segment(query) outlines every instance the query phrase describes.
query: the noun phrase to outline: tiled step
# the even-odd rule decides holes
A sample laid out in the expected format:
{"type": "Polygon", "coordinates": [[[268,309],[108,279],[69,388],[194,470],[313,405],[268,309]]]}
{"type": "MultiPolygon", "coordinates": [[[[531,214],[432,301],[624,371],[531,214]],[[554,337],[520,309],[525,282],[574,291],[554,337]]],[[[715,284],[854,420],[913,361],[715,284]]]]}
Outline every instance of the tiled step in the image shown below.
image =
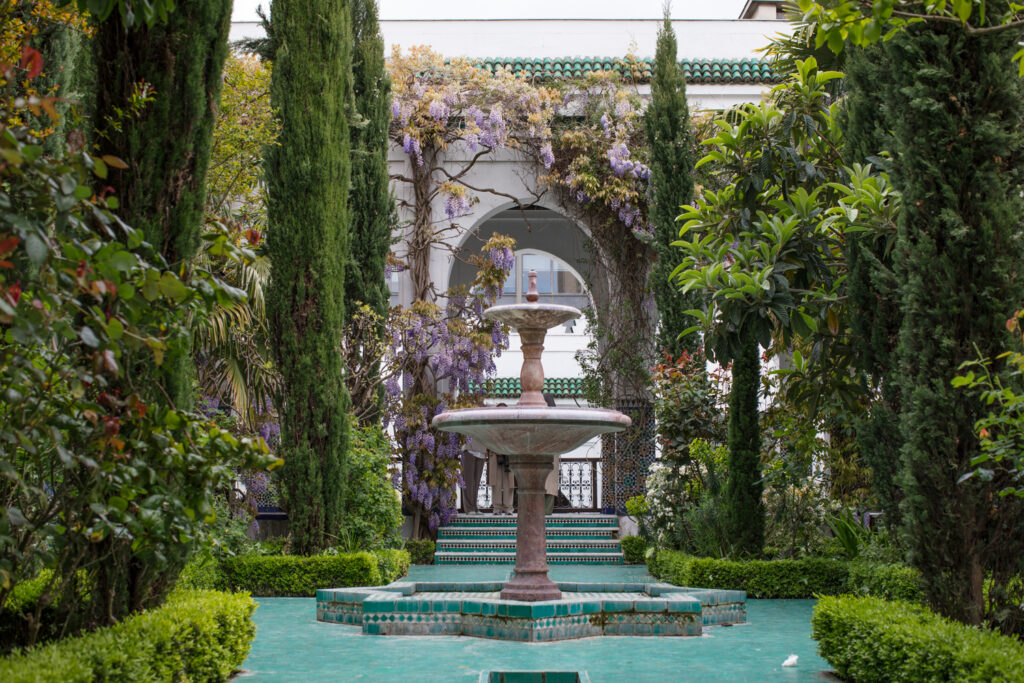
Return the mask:
{"type": "MultiPolygon", "coordinates": [[[[559,515],[546,515],[545,526],[549,528],[614,527],[618,526],[617,516],[611,515],[587,514],[583,515],[571,514],[559,515]]],[[[465,514],[460,514],[444,528],[478,527],[495,528],[516,526],[516,515],[465,514]]]]}
{"type": "MultiPolygon", "coordinates": [[[[435,564],[515,564],[515,552],[440,552],[435,553],[435,564]]],[[[547,557],[548,564],[623,564],[622,553],[568,553],[562,552],[554,553],[548,552],[547,557]]]]}
{"type": "MultiPolygon", "coordinates": [[[[515,560],[516,517],[509,515],[472,514],[460,515],[449,524],[439,530],[435,559],[438,564],[481,563],[513,564],[515,560]]],[[[586,514],[547,515],[545,522],[547,560],[549,564],[587,563],[592,564],[621,564],[623,560],[620,543],[616,538],[619,529],[617,516],[612,515],[586,514]]]]}
{"type": "MultiPolygon", "coordinates": [[[[438,540],[459,539],[514,539],[516,534],[516,528],[513,526],[497,528],[487,527],[443,527],[438,530],[438,540]]],[[[618,526],[610,527],[588,528],[581,529],[569,528],[546,528],[546,535],[547,539],[591,539],[595,540],[606,539],[611,540],[618,531],[618,526]]]]}
{"type": "MultiPolygon", "coordinates": [[[[444,552],[515,552],[515,539],[499,540],[479,540],[463,539],[461,540],[438,540],[437,545],[437,551],[444,552]]],[[[567,553],[587,553],[604,552],[617,553],[621,552],[621,546],[617,540],[553,540],[549,539],[546,545],[548,554],[567,553]]]]}

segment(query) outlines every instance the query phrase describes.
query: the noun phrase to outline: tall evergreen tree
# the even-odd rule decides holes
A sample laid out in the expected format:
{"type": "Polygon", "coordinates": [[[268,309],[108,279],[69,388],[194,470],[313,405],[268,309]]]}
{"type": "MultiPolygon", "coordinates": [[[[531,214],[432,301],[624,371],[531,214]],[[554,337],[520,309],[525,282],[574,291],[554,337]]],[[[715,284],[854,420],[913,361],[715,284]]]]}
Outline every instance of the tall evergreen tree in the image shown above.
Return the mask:
{"type": "MultiPolygon", "coordinates": [[[[199,245],[205,198],[205,181],[221,85],[232,6],[232,0],[197,0],[178,4],[162,23],[126,27],[121,12],[114,11],[107,20],[99,23],[95,37],[96,99],[93,124],[101,151],[126,161],[127,169],[110,168],[106,183],[114,187],[120,203],[120,216],[143,234],[175,270],[190,262],[199,245]],[[145,90],[153,99],[134,111],[130,102],[145,90]]],[[[191,402],[191,356],[184,350],[165,360],[159,371],[161,384],[175,406],[188,406],[191,402]]]]}
{"type": "Polygon", "coordinates": [[[697,292],[684,293],[668,281],[678,258],[678,250],[670,245],[678,239],[679,227],[675,219],[681,212],[680,207],[691,202],[693,194],[694,143],[690,128],[683,70],[677,60],[677,43],[668,8],[659,31],[651,87],[651,99],[643,118],[651,153],[650,160],[652,195],[649,213],[654,229],[657,261],[651,273],[650,280],[660,317],[659,346],[677,357],[684,349],[692,351],[700,342],[696,334],[679,339],[680,332],[697,323],[683,311],[699,307],[700,298],[697,292]]]}
{"type": "MultiPolygon", "coordinates": [[[[899,481],[901,438],[898,419],[902,403],[898,379],[896,350],[901,322],[899,283],[894,274],[894,235],[868,235],[852,232],[846,236],[845,255],[849,273],[847,279],[851,333],[862,342],[856,346],[856,365],[875,395],[867,414],[856,421],[857,445],[872,474],[872,490],[884,513],[883,522],[889,529],[897,529],[899,522],[899,504],[902,497],[899,481]]],[[[890,122],[901,114],[893,109],[887,86],[889,69],[893,68],[882,45],[846,50],[845,65],[848,89],[842,123],[844,135],[844,158],[847,163],[884,163],[881,154],[894,148],[890,122]]]]}
{"type": "Polygon", "coordinates": [[[278,406],[282,427],[280,454],[284,461],[282,476],[294,551],[307,554],[335,542],[343,510],[344,468],[349,438],[347,414],[349,403],[338,346],[344,327],[344,267],[347,257],[350,134],[346,113],[351,94],[351,33],[348,0],[275,0],[271,6],[275,53],[270,97],[282,123],[278,144],[268,148],[265,163],[268,192],[268,245],[272,266],[267,305],[276,356],[284,387],[278,406]]]}
{"type": "Polygon", "coordinates": [[[738,350],[733,356],[732,369],[732,382],[729,401],[730,410],[727,436],[729,453],[725,499],[726,503],[725,518],[727,536],[732,545],[732,555],[759,556],[763,550],[765,515],[761,498],[763,488],[760,461],[760,436],[758,402],[758,392],[760,384],[760,348],[749,329],[741,338],[738,350]]]}
{"type": "Polygon", "coordinates": [[[961,363],[982,356],[994,359],[1009,342],[1004,323],[1021,301],[1022,214],[1021,183],[1024,159],[1019,131],[1024,109],[1024,92],[1009,62],[1019,35],[1009,32],[968,36],[959,26],[939,23],[912,26],[885,45],[892,68],[888,72],[894,142],[893,184],[904,194],[894,258],[902,318],[896,355],[902,399],[900,426],[902,434],[903,538],[911,561],[921,572],[927,598],[943,614],[971,624],[993,616],[998,605],[986,604],[986,581],[991,581],[990,600],[1021,567],[1024,560],[1024,502],[1011,496],[999,498],[1000,474],[989,482],[978,476],[962,482],[980,448],[973,424],[988,410],[973,394],[950,386],[961,363]]]}
{"type": "MultiPolygon", "coordinates": [[[[345,275],[345,297],[351,312],[352,306],[367,304],[379,318],[378,334],[383,335],[383,323],[388,311],[390,292],[385,279],[386,256],[390,246],[395,207],[390,191],[387,161],[390,113],[390,82],[385,65],[383,40],[380,35],[375,0],[352,0],[354,47],[352,62],[354,109],[360,121],[351,128],[352,146],[352,180],[349,211],[351,245],[345,275]]],[[[380,404],[381,390],[363,382],[364,386],[354,386],[350,379],[349,387],[354,403],[380,404]]],[[[364,422],[377,422],[380,411],[357,410],[364,422]]],[[[364,366],[368,360],[361,356],[347,359],[349,363],[364,366]]],[[[352,344],[350,354],[361,354],[366,345],[352,344]]]]}

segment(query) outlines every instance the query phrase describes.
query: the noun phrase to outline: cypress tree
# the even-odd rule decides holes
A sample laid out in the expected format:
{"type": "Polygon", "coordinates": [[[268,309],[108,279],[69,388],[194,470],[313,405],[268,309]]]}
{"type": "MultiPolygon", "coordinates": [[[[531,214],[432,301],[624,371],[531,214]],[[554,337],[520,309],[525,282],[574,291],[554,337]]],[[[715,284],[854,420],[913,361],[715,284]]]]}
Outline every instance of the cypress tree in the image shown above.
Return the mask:
{"type": "MultiPolygon", "coordinates": [[[[205,199],[205,179],[221,87],[232,5],[231,0],[197,0],[178,4],[163,23],[126,27],[118,11],[99,24],[95,38],[96,103],[93,117],[97,143],[104,154],[113,154],[127,163],[127,169],[110,168],[106,184],[115,188],[120,204],[119,214],[162,254],[172,269],[182,268],[193,258],[199,245],[205,199]],[[153,100],[133,112],[129,103],[144,87],[153,100]]],[[[191,402],[191,358],[186,348],[167,358],[158,373],[167,394],[175,405],[188,406],[191,402]]]]}
{"type": "MultiPolygon", "coordinates": [[[[741,339],[739,347],[733,358],[732,367],[732,383],[729,400],[728,449],[728,467],[725,494],[725,523],[727,538],[732,545],[731,554],[735,556],[759,556],[763,548],[765,519],[762,501],[762,478],[760,466],[760,438],[758,404],[758,393],[760,381],[760,359],[759,346],[756,339],[741,339]]],[[[749,332],[742,336],[753,337],[749,332]]]]}
{"type": "Polygon", "coordinates": [[[271,7],[275,53],[270,98],[282,124],[278,144],[267,149],[265,164],[268,192],[268,245],[272,266],[267,305],[276,358],[285,385],[277,405],[283,426],[279,454],[285,460],[281,475],[295,553],[308,553],[326,547],[336,540],[343,509],[344,466],[348,444],[348,398],[338,346],[344,327],[344,267],[347,257],[350,134],[346,107],[351,97],[351,37],[348,0],[275,0],[271,7]]]}
{"type": "Polygon", "coordinates": [[[679,334],[697,321],[684,314],[685,310],[700,307],[700,298],[696,292],[684,294],[669,282],[669,277],[679,260],[679,250],[670,245],[678,239],[679,227],[675,219],[681,212],[680,207],[692,202],[693,188],[694,144],[690,128],[683,70],[676,59],[678,45],[667,8],[659,31],[651,87],[651,99],[644,116],[646,133],[651,152],[650,162],[652,195],[649,214],[654,227],[657,261],[650,275],[655,301],[660,315],[659,346],[677,358],[683,350],[693,351],[699,343],[699,338],[692,334],[680,340],[679,334]]]}
{"type": "Polygon", "coordinates": [[[896,355],[902,395],[902,535],[912,564],[920,569],[927,599],[942,614],[975,625],[986,616],[985,581],[992,580],[991,599],[1022,566],[1024,555],[1024,501],[997,495],[1005,480],[976,477],[960,482],[960,477],[974,469],[972,459],[980,452],[974,422],[989,410],[974,394],[950,386],[961,363],[982,356],[994,359],[1010,342],[1003,325],[1023,298],[1019,275],[1022,244],[1020,182],[1024,167],[1019,130],[1024,108],[1021,85],[1010,62],[1018,35],[1008,32],[970,36],[954,25],[916,25],[886,44],[890,63],[892,111],[901,115],[890,117],[894,140],[893,184],[904,194],[894,257],[902,318],[896,355]]]}
{"type": "MultiPolygon", "coordinates": [[[[352,79],[356,115],[360,118],[359,125],[352,127],[352,183],[349,204],[350,226],[350,252],[345,274],[345,297],[350,309],[359,304],[367,304],[381,320],[377,334],[383,334],[383,322],[388,312],[390,293],[385,277],[386,256],[390,246],[395,206],[390,192],[387,161],[390,114],[390,82],[385,65],[383,40],[379,34],[376,0],[352,0],[354,46],[352,64],[352,79]]],[[[360,416],[367,422],[376,422],[380,416],[377,410],[360,416]]],[[[379,390],[367,399],[379,405],[381,398],[379,390]]],[[[366,365],[364,358],[350,358],[349,362],[362,366],[366,365]]],[[[364,346],[354,345],[353,353],[360,354],[364,346]]],[[[350,384],[353,396],[361,389],[350,384]]]]}
{"type": "MultiPolygon", "coordinates": [[[[872,490],[884,513],[883,522],[889,529],[897,529],[899,522],[899,503],[902,497],[899,481],[901,439],[899,427],[901,392],[897,378],[896,349],[902,317],[899,307],[899,283],[893,274],[893,251],[890,236],[867,238],[864,233],[849,233],[846,239],[845,255],[849,273],[847,279],[851,333],[862,342],[855,347],[857,367],[876,394],[867,414],[855,422],[857,445],[872,474],[872,490]]],[[[886,163],[880,158],[881,152],[894,149],[889,122],[901,114],[891,109],[892,96],[888,75],[891,68],[886,51],[881,45],[849,49],[845,63],[848,91],[841,123],[844,136],[844,157],[848,163],[886,163]]]]}

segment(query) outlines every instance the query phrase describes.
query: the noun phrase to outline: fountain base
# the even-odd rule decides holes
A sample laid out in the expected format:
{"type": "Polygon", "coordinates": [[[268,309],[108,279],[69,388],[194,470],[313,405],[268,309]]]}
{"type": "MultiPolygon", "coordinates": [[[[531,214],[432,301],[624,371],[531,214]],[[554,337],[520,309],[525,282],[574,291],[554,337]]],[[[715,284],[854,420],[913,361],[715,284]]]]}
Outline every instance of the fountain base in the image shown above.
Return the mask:
{"type": "Polygon", "coordinates": [[[558,586],[548,577],[548,572],[546,564],[544,570],[532,571],[525,571],[516,569],[513,577],[502,590],[500,595],[502,600],[510,600],[531,602],[562,599],[562,593],[558,586]]]}
{"type": "Polygon", "coordinates": [[[317,590],[317,617],[319,621],[360,626],[365,635],[458,635],[527,642],[544,642],[607,635],[632,636],[700,636],[706,626],[744,623],[746,594],[742,591],[687,588],[665,584],[621,583],[607,584],[585,583],[555,583],[562,595],[561,599],[526,602],[502,599],[505,582],[440,583],[436,582],[397,582],[386,586],[317,590]]]}

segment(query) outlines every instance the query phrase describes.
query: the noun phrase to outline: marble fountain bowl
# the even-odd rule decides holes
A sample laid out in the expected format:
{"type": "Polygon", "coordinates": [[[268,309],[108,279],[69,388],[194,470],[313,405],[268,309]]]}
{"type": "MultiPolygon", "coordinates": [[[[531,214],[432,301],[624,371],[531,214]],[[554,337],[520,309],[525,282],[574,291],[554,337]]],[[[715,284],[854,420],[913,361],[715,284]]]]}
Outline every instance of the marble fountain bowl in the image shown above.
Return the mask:
{"type": "Polygon", "coordinates": [[[558,600],[527,602],[500,599],[503,582],[399,582],[383,586],[317,590],[317,620],[324,622],[361,626],[363,633],[371,635],[458,635],[524,642],[544,642],[600,636],[701,636],[705,627],[745,623],[746,617],[746,595],[744,591],[692,588],[656,583],[557,583],[564,596],[558,600]]]}
{"type": "Polygon", "coordinates": [[[474,443],[497,452],[521,455],[559,455],[581,446],[594,436],[609,432],[619,431],[630,426],[630,418],[616,411],[596,408],[510,406],[463,409],[446,412],[434,418],[434,426],[445,431],[457,431],[470,437],[474,443]]]}

